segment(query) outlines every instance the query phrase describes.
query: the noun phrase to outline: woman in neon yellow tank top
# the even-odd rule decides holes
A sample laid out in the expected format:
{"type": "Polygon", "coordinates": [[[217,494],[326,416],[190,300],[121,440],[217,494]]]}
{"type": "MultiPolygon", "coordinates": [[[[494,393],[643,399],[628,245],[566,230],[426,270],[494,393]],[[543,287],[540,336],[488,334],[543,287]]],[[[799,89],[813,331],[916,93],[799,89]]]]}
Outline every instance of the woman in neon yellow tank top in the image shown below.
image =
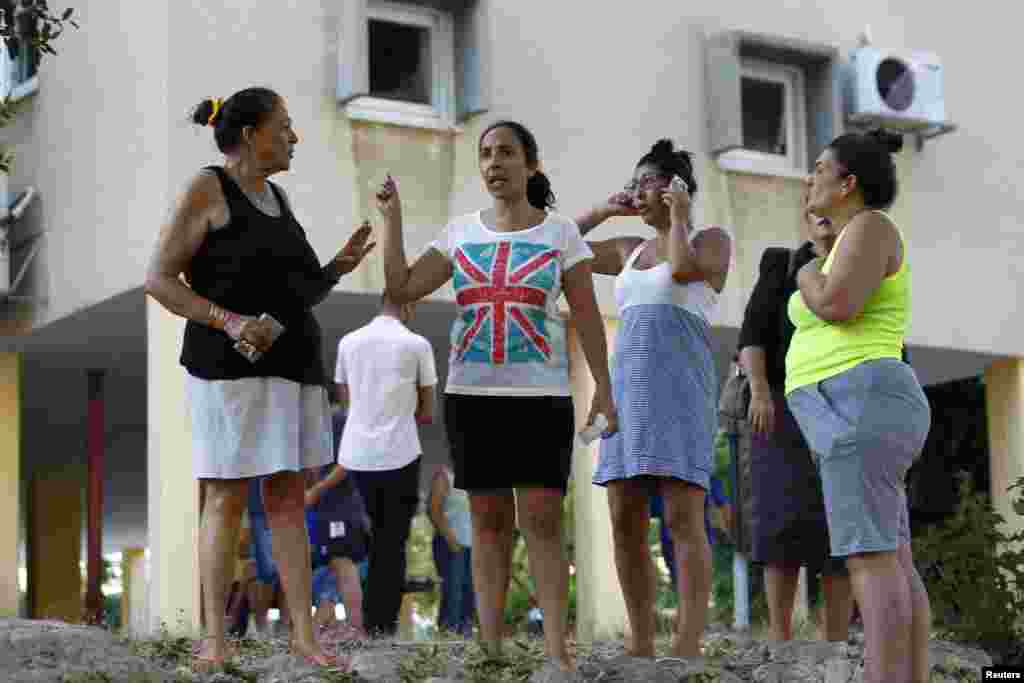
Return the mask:
{"type": "Polygon", "coordinates": [[[895,199],[897,182],[892,154],[901,148],[901,138],[881,132],[844,135],[832,142],[819,157],[808,181],[808,209],[821,220],[828,220],[838,235],[828,258],[811,261],[797,273],[798,289],[788,303],[788,313],[796,329],[786,359],[786,399],[816,459],[821,474],[832,555],[846,558],[865,629],[865,682],[928,681],[929,599],[912,560],[904,479],[908,469],[920,455],[930,426],[930,408],[913,371],[901,358],[910,307],[910,268],[901,232],[884,212],[895,199]]]}

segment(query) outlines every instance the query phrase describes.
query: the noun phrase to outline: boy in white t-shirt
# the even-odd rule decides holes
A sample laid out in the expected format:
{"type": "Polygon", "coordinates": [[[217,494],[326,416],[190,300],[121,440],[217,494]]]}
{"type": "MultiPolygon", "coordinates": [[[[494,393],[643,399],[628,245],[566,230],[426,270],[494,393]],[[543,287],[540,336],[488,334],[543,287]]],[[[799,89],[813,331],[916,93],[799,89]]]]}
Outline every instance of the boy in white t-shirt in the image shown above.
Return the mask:
{"type": "Polygon", "coordinates": [[[369,554],[369,578],[364,601],[364,624],[368,634],[391,635],[396,634],[406,570],[406,547],[412,520],[418,506],[421,447],[417,424],[433,421],[434,389],[437,379],[432,347],[427,339],[410,331],[406,326],[412,314],[412,306],[396,306],[384,294],[380,314],[369,323],[339,340],[335,379],[342,404],[348,403],[348,415],[338,452],[338,463],[348,471],[362,496],[372,527],[372,541],[369,554]]]}

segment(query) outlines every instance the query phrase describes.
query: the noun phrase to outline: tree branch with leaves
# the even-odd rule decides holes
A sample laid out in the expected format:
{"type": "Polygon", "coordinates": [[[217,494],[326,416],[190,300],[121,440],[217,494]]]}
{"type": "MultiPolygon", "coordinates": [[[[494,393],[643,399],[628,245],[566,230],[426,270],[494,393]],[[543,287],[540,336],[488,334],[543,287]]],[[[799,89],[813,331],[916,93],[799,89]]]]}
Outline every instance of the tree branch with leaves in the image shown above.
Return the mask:
{"type": "MultiPolygon", "coordinates": [[[[74,9],[68,8],[59,13],[49,7],[47,0],[0,0],[0,35],[12,61],[23,54],[38,67],[49,56],[57,56],[54,44],[63,34],[68,26],[78,29],[79,25],[73,17],[74,9]]],[[[17,103],[11,101],[10,93],[2,93],[3,97],[0,101],[0,128],[10,125],[18,115],[17,103]]],[[[13,157],[7,149],[0,152],[0,172],[9,173],[13,157]]]]}

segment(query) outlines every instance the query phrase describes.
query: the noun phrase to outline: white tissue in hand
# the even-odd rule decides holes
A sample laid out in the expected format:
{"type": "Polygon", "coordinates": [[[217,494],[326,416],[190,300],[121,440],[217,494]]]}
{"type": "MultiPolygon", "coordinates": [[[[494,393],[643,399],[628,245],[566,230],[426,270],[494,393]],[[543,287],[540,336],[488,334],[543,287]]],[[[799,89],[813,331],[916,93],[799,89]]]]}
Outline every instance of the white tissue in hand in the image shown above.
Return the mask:
{"type": "Polygon", "coordinates": [[[607,418],[602,413],[596,415],[593,423],[579,433],[579,438],[585,445],[590,443],[596,439],[607,428],[608,424],[607,418]]]}

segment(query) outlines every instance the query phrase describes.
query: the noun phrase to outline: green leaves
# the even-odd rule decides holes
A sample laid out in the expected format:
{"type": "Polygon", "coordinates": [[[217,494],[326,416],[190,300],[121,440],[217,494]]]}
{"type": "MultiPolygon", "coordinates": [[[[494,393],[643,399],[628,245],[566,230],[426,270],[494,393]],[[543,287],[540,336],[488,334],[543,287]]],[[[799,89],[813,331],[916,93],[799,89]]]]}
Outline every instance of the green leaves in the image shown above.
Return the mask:
{"type": "Polygon", "coordinates": [[[68,26],[78,29],[79,25],[72,17],[74,12],[73,8],[66,9],[59,15],[52,13],[46,0],[0,0],[0,12],[3,16],[3,20],[0,35],[6,42],[12,58],[20,52],[23,44],[28,46],[32,51],[31,60],[40,64],[46,55],[58,55],[53,43],[58,40],[68,26]]]}
{"type": "MultiPolygon", "coordinates": [[[[1005,518],[994,509],[988,496],[974,491],[967,477],[961,477],[960,501],[953,515],[943,525],[932,527],[913,540],[914,558],[929,592],[937,627],[945,637],[981,645],[994,652],[1003,651],[1013,643],[1024,639],[1024,631],[1019,622],[1019,605],[1024,604],[1024,532],[1006,533],[1005,518]]],[[[1014,511],[1024,515],[1024,496],[1013,501],[1014,511]]],[[[1024,491],[1024,477],[1009,487],[1009,491],[1024,491]]]]}

